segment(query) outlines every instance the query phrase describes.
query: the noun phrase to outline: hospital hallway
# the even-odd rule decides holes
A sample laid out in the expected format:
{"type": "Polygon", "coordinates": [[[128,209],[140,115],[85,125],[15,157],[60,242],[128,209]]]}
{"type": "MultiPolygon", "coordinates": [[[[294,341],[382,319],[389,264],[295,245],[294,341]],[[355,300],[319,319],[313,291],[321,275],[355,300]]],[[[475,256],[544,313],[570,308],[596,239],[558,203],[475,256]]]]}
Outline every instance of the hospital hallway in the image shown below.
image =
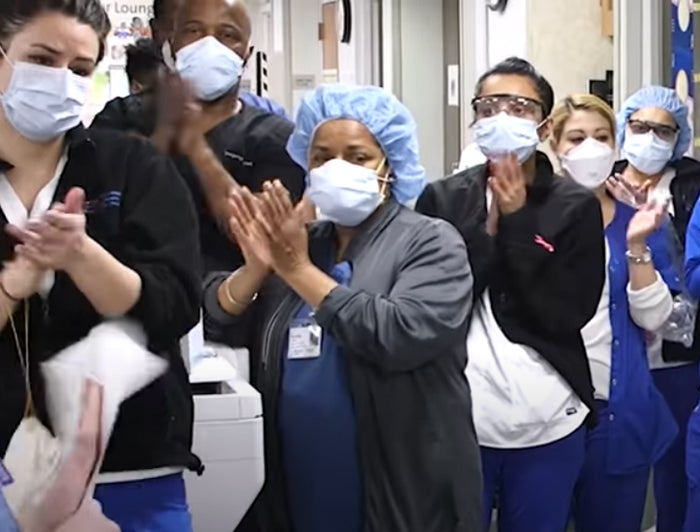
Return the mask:
{"type": "Polygon", "coordinates": [[[700,82],[700,0],[0,0],[0,532],[700,532],[700,113],[694,113],[694,93],[700,82]]]}

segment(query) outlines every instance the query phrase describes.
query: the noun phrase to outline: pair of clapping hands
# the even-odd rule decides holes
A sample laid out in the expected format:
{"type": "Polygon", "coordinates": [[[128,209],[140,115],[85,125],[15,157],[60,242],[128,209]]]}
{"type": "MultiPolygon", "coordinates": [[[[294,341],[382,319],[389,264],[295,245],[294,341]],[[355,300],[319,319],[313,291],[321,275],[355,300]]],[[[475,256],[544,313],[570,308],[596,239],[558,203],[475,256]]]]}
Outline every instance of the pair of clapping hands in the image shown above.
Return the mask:
{"type": "Polygon", "coordinates": [[[305,225],[305,211],[307,207],[305,198],[294,207],[288,191],[279,180],[265,182],[261,193],[255,195],[245,187],[233,190],[230,200],[231,216],[229,225],[232,235],[238,244],[246,262],[246,266],[261,271],[273,271],[282,277],[309,262],[308,247],[308,237],[305,225]]]}
{"type": "Polygon", "coordinates": [[[156,105],[157,121],[152,139],[158,148],[165,153],[177,153],[189,156],[206,145],[205,133],[216,124],[202,114],[201,105],[197,102],[186,82],[175,72],[160,72],[156,94],[156,105]]]}
{"type": "MultiPolygon", "coordinates": [[[[523,171],[515,155],[511,154],[499,160],[489,162],[489,171],[488,186],[493,194],[493,203],[487,215],[486,230],[491,235],[496,235],[498,228],[498,222],[501,214],[509,215],[516,212],[525,206],[527,199],[527,182],[523,171]]],[[[632,206],[638,210],[630,222],[627,236],[628,242],[639,244],[645,243],[647,237],[660,227],[662,223],[670,202],[670,198],[659,200],[649,196],[650,181],[640,187],[636,187],[627,181],[621,175],[615,174],[606,181],[606,186],[611,195],[617,199],[632,206]]]]}
{"type": "Polygon", "coordinates": [[[6,295],[15,300],[20,300],[31,296],[37,292],[44,272],[48,270],[67,271],[75,264],[86,238],[84,206],[84,191],[79,188],[73,188],[67,194],[64,202],[55,204],[39,219],[29,221],[24,227],[8,224],[5,231],[19,243],[15,247],[15,257],[4,265],[2,272],[2,288],[6,295]]]}
{"type": "Polygon", "coordinates": [[[119,527],[104,516],[98,503],[86,495],[91,487],[90,483],[96,468],[99,463],[104,445],[101,433],[102,421],[102,387],[94,381],[87,380],[85,384],[82,401],[82,412],[75,441],[62,462],[53,485],[49,487],[45,497],[39,506],[29,515],[16,516],[21,532],[118,532],[119,527]]]}

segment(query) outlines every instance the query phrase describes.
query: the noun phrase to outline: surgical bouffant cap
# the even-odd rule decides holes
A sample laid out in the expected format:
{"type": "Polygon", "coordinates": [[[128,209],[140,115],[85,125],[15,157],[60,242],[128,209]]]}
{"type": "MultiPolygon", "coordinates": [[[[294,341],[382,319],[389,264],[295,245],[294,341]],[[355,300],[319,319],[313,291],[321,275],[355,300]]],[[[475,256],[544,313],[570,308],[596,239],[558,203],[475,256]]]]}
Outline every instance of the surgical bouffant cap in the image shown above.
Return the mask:
{"type": "Polygon", "coordinates": [[[420,162],[416,125],[410,112],[396,97],[382,88],[370,86],[351,86],[340,84],[330,84],[320,86],[304,96],[297,114],[295,128],[287,144],[287,150],[292,159],[308,172],[309,168],[308,162],[309,152],[316,130],[321,124],[334,119],[351,119],[362,123],[373,135],[385,154],[394,179],[391,189],[393,195],[398,202],[404,204],[416,198],[422,191],[426,183],[426,173],[420,162]]]}
{"type": "Polygon", "coordinates": [[[681,100],[674,90],[658,86],[650,86],[641,89],[627,98],[618,113],[617,120],[617,139],[619,148],[624,148],[624,143],[627,123],[631,116],[640,109],[650,107],[660,108],[670,112],[679,128],[676,143],[672,157],[674,161],[682,158],[689,148],[691,141],[691,132],[688,120],[688,107],[681,100]]]}

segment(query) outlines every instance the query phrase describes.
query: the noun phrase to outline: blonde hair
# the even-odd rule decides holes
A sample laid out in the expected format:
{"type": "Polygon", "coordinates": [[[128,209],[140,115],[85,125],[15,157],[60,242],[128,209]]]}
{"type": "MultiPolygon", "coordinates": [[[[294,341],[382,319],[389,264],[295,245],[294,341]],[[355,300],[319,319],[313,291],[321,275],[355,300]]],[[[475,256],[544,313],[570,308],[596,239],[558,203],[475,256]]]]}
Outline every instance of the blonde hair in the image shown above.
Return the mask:
{"type": "Polygon", "coordinates": [[[561,139],[562,133],[567,122],[575,111],[584,111],[595,112],[605,119],[610,127],[611,134],[614,136],[616,131],[616,122],[614,113],[611,107],[602,99],[592,94],[575,94],[566,97],[557,104],[552,111],[551,118],[552,127],[551,132],[551,146],[555,151],[561,139]]]}

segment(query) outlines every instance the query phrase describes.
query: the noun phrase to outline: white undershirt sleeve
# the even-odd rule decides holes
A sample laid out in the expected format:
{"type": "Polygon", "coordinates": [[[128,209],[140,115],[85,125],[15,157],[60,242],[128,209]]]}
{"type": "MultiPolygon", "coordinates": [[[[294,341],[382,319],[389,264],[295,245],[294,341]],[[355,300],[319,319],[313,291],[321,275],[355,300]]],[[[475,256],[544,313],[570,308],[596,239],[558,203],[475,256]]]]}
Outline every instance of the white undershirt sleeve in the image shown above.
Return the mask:
{"type": "Polygon", "coordinates": [[[632,290],[628,283],[627,290],[630,315],[635,324],[647,331],[654,331],[659,329],[669,317],[672,311],[673,303],[673,299],[668,287],[657,272],[657,278],[655,282],[648,286],[639,290],[632,290]]]}

